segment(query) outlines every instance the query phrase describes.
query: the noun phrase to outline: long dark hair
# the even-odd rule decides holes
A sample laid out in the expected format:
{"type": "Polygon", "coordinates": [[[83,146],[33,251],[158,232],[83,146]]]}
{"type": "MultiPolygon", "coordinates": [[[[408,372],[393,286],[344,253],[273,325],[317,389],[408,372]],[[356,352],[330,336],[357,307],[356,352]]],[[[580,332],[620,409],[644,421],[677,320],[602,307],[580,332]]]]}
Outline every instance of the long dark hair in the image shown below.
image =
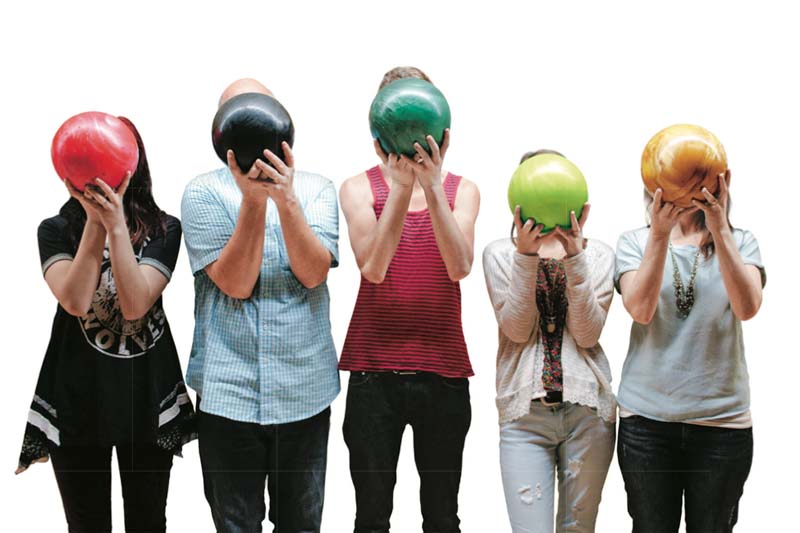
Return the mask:
{"type": "MultiPolygon", "coordinates": [[[[138,164],[123,198],[123,205],[132,243],[135,249],[141,246],[147,238],[157,238],[166,236],[166,214],[157,205],[152,194],[152,182],[144,146],[140,134],[132,122],[125,117],[117,117],[129,127],[135,136],[139,152],[138,164]]],[[[67,232],[70,243],[76,251],[86,222],[86,213],[78,200],[71,198],[60,209],[59,214],[67,220],[67,232]]]]}

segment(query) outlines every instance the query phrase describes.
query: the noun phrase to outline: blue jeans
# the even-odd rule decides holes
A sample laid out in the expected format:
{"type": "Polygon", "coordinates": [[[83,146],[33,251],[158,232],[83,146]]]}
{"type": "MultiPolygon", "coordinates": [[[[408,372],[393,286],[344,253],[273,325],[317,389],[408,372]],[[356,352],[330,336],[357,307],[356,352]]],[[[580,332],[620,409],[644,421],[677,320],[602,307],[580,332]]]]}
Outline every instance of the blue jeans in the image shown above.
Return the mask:
{"type": "MultiPolygon", "coordinates": [[[[446,378],[434,374],[398,375],[391,372],[368,373],[354,372],[350,375],[343,431],[350,455],[350,469],[356,495],[355,533],[388,533],[393,505],[393,492],[396,481],[396,471],[404,429],[407,424],[413,428],[415,461],[420,478],[420,501],[423,520],[422,531],[426,533],[459,533],[458,496],[462,465],[462,455],[466,436],[471,420],[468,378],[446,378]]],[[[342,526],[335,531],[346,531],[342,526]]]]}
{"type": "Polygon", "coordinates": [[[599,417],[593,408],[567,402],[549,406],[533,400],[529,413],[525,417],[500,425],[500,458],[503,483],[509,517],[513,533],[552,533],[554,529],[554,480],[557,472],[559,505],[555,531],[593,533],[603,487],[614,452],[615,426],[599,417]]]}
{"type": "Polygon", "coordinates": [[[244,533],[261,532],[266,510],[264,498],[265,482],[270,498],[269,519],[274,525],[274,533],[319,533],[324,497],[328,437],[330,422],[330,407],[308,419],[291,423],[265,426],[235,421],[203,412],[199,406],[198,411],[199,449],[203,472],[205,493],[218,533],[244,533]]]}
{"type": "Polygon", "coordinates": [[[618,456],[627,494],[629,515],[633,518],[633,533],[673,533],[679,530],[683,498],[686,506],[686,533],[704,533],[731,532],[738,518],[738,503],[751,467],[753,448],[752,429],[732,429],[655,421],[639,416],[621,418],[618,447],[618,456]]]}

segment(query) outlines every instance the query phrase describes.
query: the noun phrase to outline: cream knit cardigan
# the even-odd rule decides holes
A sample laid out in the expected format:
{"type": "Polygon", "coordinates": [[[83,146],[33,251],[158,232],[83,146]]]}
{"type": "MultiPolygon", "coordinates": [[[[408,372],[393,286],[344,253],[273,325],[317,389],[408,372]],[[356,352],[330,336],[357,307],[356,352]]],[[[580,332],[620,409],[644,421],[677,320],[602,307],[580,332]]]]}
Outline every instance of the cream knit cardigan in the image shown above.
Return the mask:
{"type": "MultiPolygon", "coordinates": [[[[539,257],[520,254],[508,238],[490,243],[483,252],[483,266],[487,287],[499,327],[499,342],[496,373],[497,403],[500,424],[508,423],[529,413],[531,400],[545,396],[542,380],[544,353],[539,332],[539,313],[536,302],[536,285],[539,257]]],[[[567,280],[566,291],[568,306],[561,354],[564,400],[595,408],[599,416],[610,423],[616,421],[616,404],[611,385],[611,373],[607,358],[598,342],[613,295],[614,252],[610,247],[596,240],[588,240],[586,248],[576,256],[563,259],[567,280]]]]}

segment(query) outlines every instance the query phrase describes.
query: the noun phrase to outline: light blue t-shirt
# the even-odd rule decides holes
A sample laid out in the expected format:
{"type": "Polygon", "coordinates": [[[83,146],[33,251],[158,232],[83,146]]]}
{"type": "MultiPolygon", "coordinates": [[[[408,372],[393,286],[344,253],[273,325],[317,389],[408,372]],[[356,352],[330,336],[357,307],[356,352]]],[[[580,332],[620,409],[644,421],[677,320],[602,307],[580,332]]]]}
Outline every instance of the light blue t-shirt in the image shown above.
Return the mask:
{"type": "MultiPolygon", "coordinates": [[[[205,267],[217,259],[234,232],[242,199],[241,192],[227,167],[195,178],[186,186],[182,201],[182,223],[191,267],[195,277],[195,328],[186,382],[201,396],[200,410],[234,420],[264,425],[289,423],[311,417],[328,407],[340,390],[336,352],[330,329],[328,289],[325,282],[311,290],[304,287],[291,270],[276,205],[268,199],[261,270],[252,295],[246,299],[231,298],[221,291],[206,274],[205,267]]],[[[338,206],[334,183],[319,175],[296,171],[294,178],[294,191],[309,227],[332,256],[332,267],[338,264],[338,206]]]]}
{"type": "MultiPolygon", "coordinates": [[[[667,252],[658,306],[652,320],[647,326],[634,322],[631,329],[629,349],[623,368],[617,400],[622,409],[651,419],[670,422],[687,422],[720,419],[743,413],[749,409],[749,381],[745,358],[741,322],[733,313],[720,271],[717,255],[708,260],[700,255],[694,287],[694,304],[687,318],[678,318],[673,281],[673,263],[667,252]]],[[[615,280],[618,290],[620,277],[627,272],[639,269],[649,236],[649,228],[645,227],[623,234],[618,241],[615,280]]],[[[757,266],[761,272],[762,285],[767,281],[756,238],[748,231],[733,229],[733,236],[744,263],[757,266]]],[[[698,247],[690,245],[672,246],[684,286],[688,285],[694,260],[698,247]]]]}

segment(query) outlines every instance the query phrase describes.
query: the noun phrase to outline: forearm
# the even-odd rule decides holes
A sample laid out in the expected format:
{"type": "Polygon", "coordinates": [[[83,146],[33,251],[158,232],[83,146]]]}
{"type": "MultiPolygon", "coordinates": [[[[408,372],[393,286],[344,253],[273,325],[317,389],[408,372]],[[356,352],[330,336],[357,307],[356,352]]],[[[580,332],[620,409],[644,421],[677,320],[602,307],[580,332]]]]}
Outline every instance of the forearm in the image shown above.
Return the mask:
{"type": "Polygon", "coordinates": [[[224,247],[218,259],[206,268],[212,280],[224,293],[233,298],[242,299],[249,298],[257,282],[263,257],[264,238],[266,215],[266,195],[252,200],[243,199],[234,231],[230,239],[224,247]]]}
{"type": "MultiPolygon", "coordinates": [[[[567,327],[579,347],[589,348],[595,346],[599,340],[607,315],[607,308],[602,305],[595,288],[587,260],[585,250],[564,261],[567,281],[566,286],[566,293],[568,304],[566,319],[567,327]]],[[[610,300],[611,294],[613,290],[610,276],[607,288],[603,286],[607,283],[601,283],[602,298],[610,300]]]]}
{"type": "Polygon", "coordinates": [[[733,313],[741,320],[747,320],[756,314],[761,304],[761,290],[760,279],[757,283],[749,273],[740,255],[732,233],[730,229],[724,229],[717,235],[713,235],[720,271],[726,291],[730,300],[733,313]]]}
{"type": "Polygon", "coordinates": [[[536,302],[536,288],[539,260],[539,256],[530,256],[514,252],[511,272],[506,289],[498,286],[503,282],[496,277],[497,273],[493,271],[489,273],[490,291],[505,296],[499,301],[494,302],[499,327],[506,337],[517,343],[524,343],[528,341],[539,320],[539,312],[536,302]]]}
{"type": "Polygon", "coordinates": [[[151,293],[151,288],[140,269],[134,253],[127,227],[121,226],[109,232],[109,251],[111,262],[111,266],[117,291],[117,295],[123,317],[128,320],[135,320],[141,317],[149,310],[156,298],[151,293]]]}
{"type": "Polygon", "coordinates": [[[57,297],[62,307],[68,312],[76,316],[83,316],[91,305],[92,299],[97,286],[103,255],[106,234],[102,224],[87,222],[84,227],[79,246],[66,274],[60,281],[57,297]]]}
{"type": "Polygon", "coordinates": [[[467,276],[470,272],[473,260],[473,253],[472,248],[459,227],[447,200],[444,190],[440,184],[424,189],[429,212],[431,219],[436,242],[451,281],[457,281],[467,276]]]}
{"type": "Polygon", "coordinates": [[[632,282],[623,293],[623,302],[625,307],[636,322],[647,324],[652,320],[658,304],[663,277],[664,263],[666,259],[669,238],[667,234],[655,234],[651,231],[639,269],[636,273],[632,282]]]}
{"type": "Polygon", "coordinates": [[[296,199],[292,197],[279,207],[278,211],[282,230],[292,272],[303,285],[308,288],[313,288],[325,281],[331,264],[331,254],[320,241],[309,226],[296,199]]]}
{"type": "Polygon", "coordinates": [[[373,235],[367,244],[365,257],[361,265],[361,271],[365,278],[374,283],[382,283],[399,244],[402,234],[403,226],[411,199],[412,187],[394,184],[391,188],[386,202],[375,227],[373,235]]]}

